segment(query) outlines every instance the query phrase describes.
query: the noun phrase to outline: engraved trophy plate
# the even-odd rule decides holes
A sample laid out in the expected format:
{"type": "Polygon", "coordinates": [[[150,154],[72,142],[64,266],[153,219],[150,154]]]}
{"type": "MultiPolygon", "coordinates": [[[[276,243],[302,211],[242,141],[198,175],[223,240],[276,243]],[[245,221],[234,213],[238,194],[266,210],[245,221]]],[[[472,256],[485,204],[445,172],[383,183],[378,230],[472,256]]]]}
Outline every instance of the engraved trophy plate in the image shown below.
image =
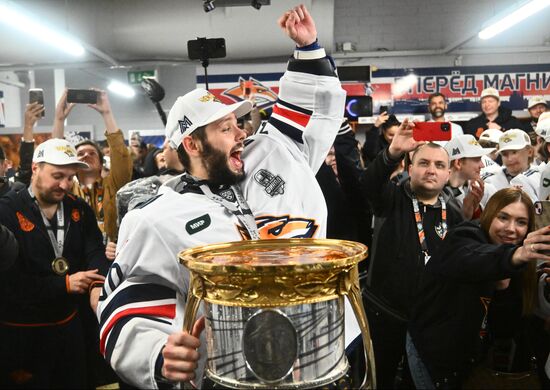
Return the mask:
{"type": "Polygon", "coordinates": [[[200,302],[204,303],[206,318],[206,334],[208,358],[206,376],[225,387],[240,389],[302,389],[318,387],[331,383],[345,375],[349,366],[345,354],[344,327],[344,296],[348,297],[362,331],[365,348],[367,371],[362,387],[375,388],[374,361],[366,317],[360,296],[357,265],[367,254],[366,246],[351,241],[310,239],[281,239],[277,240],[252,240],[211,245],[185,250],[179,254],[180,262],[190,270],[189,292],[184,319],[184,329],[191,330],[200,302]]]}
{"type": "Polygon", "coordinates": [[[281,381],[292,371],[293,365],[298,355],[298,342],[297,333],[292,322],[282,312],[275,310],[267,309],[265,310],[260,310],[247,320],[243,333],[243,352],[246,363],[251,372],[259,379],[267,383],[273,383],[281,381]]]}

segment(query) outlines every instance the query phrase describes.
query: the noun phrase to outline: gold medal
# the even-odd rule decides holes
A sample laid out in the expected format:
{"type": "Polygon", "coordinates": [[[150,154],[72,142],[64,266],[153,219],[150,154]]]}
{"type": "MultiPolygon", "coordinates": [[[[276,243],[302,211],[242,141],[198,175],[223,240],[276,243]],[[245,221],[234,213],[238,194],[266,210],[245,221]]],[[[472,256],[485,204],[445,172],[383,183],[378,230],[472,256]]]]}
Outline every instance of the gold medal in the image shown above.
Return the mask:
{"type": "Polygon", "coordinates": [[[52,266],[52,270],[57,274],[61,276],[66,275],[69,269],[69,265],[68,260],[62,257],[58,257],[53,260],[53,261],[51,265],[52,266]]]}

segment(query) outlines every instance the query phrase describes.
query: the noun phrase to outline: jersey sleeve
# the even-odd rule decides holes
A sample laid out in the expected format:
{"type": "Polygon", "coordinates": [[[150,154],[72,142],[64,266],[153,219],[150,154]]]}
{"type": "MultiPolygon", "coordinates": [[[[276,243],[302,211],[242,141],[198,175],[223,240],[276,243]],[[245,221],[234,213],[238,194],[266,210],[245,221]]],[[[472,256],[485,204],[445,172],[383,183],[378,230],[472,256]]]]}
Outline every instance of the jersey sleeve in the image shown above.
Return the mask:
{"type": "Polygon", "coordinates": [[[141,388],[159,388],[155,378],[155,366],[158,357],[170,334],[181,329],[184,304],[188,286],[188,272],[177,262],[178,244],[175,235],[160,234],[153,223],[138,209],[127,214],[120,228],[118,253],[105,281],[97,313],[100,324],[100,350],[108,363],[125,382],[141,388]]]}
{"type": "Polygon", "coordinates": [[[303,52],[297,49],[293,58],[289,61],[287,70],[280,81],[278,99],[274,107],[269,123],[286,136],[294,141],[306,158],[313,171],[317,172],[333,143],[343,118],[345,99],[345,93],[336,74],[334,65],[330,58],[326,56],[322,48],[303,52]]]}

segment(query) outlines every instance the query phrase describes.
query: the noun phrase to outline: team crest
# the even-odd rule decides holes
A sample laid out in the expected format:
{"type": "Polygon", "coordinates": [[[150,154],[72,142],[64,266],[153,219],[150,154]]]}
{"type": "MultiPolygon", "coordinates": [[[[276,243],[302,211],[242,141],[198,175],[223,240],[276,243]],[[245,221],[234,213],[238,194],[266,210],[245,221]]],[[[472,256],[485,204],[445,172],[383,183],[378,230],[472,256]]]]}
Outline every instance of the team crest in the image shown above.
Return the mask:
{"type": "Polygon", "coordinates": [[[256,182],[263,186],[266,192],[272,197],[284,194],[284,188],[285,182],[280,176],[272,174],[272,173],[264,169],[261,169],[253,175],[256,182]]]}
{"type": "Polygon", "coordinates": [[[439,224],[435,226],[435,231],[438,236],[443,240],[446,234],[446,230],[443,228],[442,223],[439,223],[439,224]]]}
{"type": "Polygon", "coordinates": [[[244,85],[245,81],[248,81],[252,83],[251,94],[257,107],[260,109],[265,109],[274,105],[277,100],[277,94],[268,87],[264,85],[259,81],[251,77],[247,80],[240,76],[238,82],[239,84],[231,88],[224,90],[221,94],[231,99],[236,102],[242,101],[247,99],[244,92],[245,88],[244,85]]]}
{"type": "Polygon", "coordinates": [[[236,198],[234,193],[233,190],[229,189],[227,189],[219,192],[218,194],[225,199],[231,202],[235,202],[236,198]]]}
{"type": "MultiPolygon", "coordinates": [[[[287,215],[281,216],[269,216],[257,217],[256,221],[260,239],[298,238],[312,238],[317,230],[318,226],[313,219],[294,217],[287,215]]],[[[249,235],[246,229],[238,225],[238,229],[243,239],[250,239],[249,235]]]]}
{"type": "Polygon", "coordinates": [[[211,93],[207,93],[207,94],[199,98],[199,101],[205,103],[211,101],[221,103],[221,102],[216,96],[211,93]]]}
{"type": "Polygon", "coordinates": [[[21,228],[24,232],[29,232],[33,230],[35,226],[32,222],[27,219],[22,213],[16,211],[16,215],[21,228]]]}
{"type": "Polygon", "coordinates": [[[80,213],[78,209],[73,209],[71,213],[71,217],[74,222],[79,222],[80,220],[80,213]]]}

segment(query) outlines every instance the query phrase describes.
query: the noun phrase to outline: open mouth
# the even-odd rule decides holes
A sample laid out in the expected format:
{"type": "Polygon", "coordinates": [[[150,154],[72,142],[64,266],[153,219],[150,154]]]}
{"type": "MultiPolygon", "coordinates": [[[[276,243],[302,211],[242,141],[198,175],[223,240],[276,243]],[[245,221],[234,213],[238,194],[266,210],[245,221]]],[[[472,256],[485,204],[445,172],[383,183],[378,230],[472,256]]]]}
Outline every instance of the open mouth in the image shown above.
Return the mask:
{"type": "Polygon", "coordinates": [[[243,168],[243,164],[244,166],[241,156],[242,158],[242,147],[240,147],[230,153],[230,161],[231,165],[236,169],[234,170],[241,171],[243,168]]]}

